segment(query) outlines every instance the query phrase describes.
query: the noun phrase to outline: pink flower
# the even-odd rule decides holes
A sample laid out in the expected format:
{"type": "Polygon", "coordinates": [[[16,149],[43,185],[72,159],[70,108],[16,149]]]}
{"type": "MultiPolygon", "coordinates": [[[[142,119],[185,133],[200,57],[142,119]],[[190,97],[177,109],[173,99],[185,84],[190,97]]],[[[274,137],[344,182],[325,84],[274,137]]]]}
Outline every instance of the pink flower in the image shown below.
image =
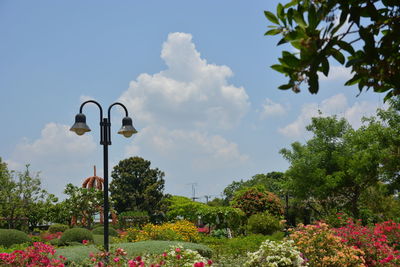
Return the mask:
{"type": "Polygon", "coordinates": [[[120,258],[119,260],[119,257],[115,257],[113,260],[115,261],[113,262],[119,262],[120,258]]]}
{"type": "Polygon", "coordinates": [[[137,256],[139,257],[136,257],[136,261],[141,262],[142,259],[141,256],[137,256]]]}
{"type": "Polygon", "coordinates": [[[213,263],[213,261],[212,260],[208,260],[207,263],[208,265],[212,265],[213,263]]]}
{"type": "Polygon", "coordinates": [[[194,267],[204,267],[205,266],[204,262],[196,262],[194,265],[194,267]]]}
{"type": "Polygon", "coordinates": [[[82,243],[84,245],[86,245],[90,242],[87,240],[83,240],[82,243]]]}
{"type": "Polygon", "coordinates": [[[167,257],[167,253],[165,251],[162,255],[163,257],[167,257]]]}
{"type": "Polygon", "coordinates": [[[180,248],[176,248],[175,251],[179,253],[181,250],[180,248]]]}
{"type": "Polygon", "coordinates": [[[135,261],[134,260],[130,260],[128,261],[129,267],[137,267],[137,265],[135,261]]]}
{"type": "Polygon", "coordinates": [[[181,255],[177,254],[179,255],[176,255],[176,257],[178,260],[181,259],[181,255]]]}

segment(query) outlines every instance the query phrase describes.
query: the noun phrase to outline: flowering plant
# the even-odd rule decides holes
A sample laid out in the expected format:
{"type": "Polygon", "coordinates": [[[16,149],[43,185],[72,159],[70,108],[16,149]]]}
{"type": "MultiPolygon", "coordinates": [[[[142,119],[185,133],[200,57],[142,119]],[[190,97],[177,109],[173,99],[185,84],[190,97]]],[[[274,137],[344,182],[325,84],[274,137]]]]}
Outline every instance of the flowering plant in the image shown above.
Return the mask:
{"type": "Polygon", "coordinates": [[[342,241],[349,246],[353,246],[360,249],[365,253],[364,258],[367,266],[400,266],[400,252],[395,249],[396,244],[400,237],[400,225],[390,221],[378,224],[377,223],[374,227],[362,226],[359,221],[355,222],[350,218],[345,226],[334,229],[337,235],[342,238],[342,241]]]}
{"type": "Polygon", "coordinates": [[[290,240],[278,242],[274,241],[266,240],[261,245],[258,251],[251,253],[247,253],[248,260],[245,262],[245,266],[252,267],[274,266],[279,267],[290,267],[307,266],[306,260],[301,257],[301,253],[294,247],[294,242],[290,240]]]}
{"type": "Polygon", "coordinates": [[[309,262],[310,266],[355,266],[353,267],[366,266],[363,257],[364,253],[361,249],[347,245],[340,237],[335,235],[334,231],[326,224],[321,222],[314,225],[309,225],[305,226],[301,225],[290,235],[290,239],[294,240],[295,246],[302,252],[309,262]]]}
{"type": "Polygon", "coordinates": [[[60,239],[63,233],[64,232],[57,232],[53,233],[47,232],[42,232],[40,236],[43,241],[49,241],[55,239],[60,239]]]}
{"type": "Polygon", "coordinates": [[[108,258],[108,262],[107,267],[117,267],[121,266],[138,267],[150,266],[151,267],[203,267],[212,265],[212,261],[204,258],[196,251],[185,249],[179,246],[171,247],[169,251],[161,254],[163,255],[153,255],[139,256],[132,258],[128,257],[126,252],[121,248],[117,248],[113,253],[100,252],[96,254],[90,253],[90,259],[84,262],[82,266],[90,266],[105,267],[104,263],[106,258],[108,258]]]}
{"type": "Polygon", "coordinates": [[[38,266],[55,267],[63,267],[66,260],[66,257],[60,256],[57,258],[53,257],[55,250],[52,246],[39,242],[34,242],[32,246],[28,247],[24,250],[16,250],[11,253],[0,253],[0,266],[23,266],[34,267],[38,266]]]}
{"type": "Polygon", "coordinates": [[[147,240],[172,240],[192,242],[196,242],[200,240],[200,236],[195,225],[187,220],[181,220],[174,223],[165,223],[161,225],[155,225],[150,223],[145,225],[141,230],[137,228],[128,228],[127,231],[122,234],[121,233],[119,238],[114,239],[114,241],[121,242],[135,242],[147,240]]]}

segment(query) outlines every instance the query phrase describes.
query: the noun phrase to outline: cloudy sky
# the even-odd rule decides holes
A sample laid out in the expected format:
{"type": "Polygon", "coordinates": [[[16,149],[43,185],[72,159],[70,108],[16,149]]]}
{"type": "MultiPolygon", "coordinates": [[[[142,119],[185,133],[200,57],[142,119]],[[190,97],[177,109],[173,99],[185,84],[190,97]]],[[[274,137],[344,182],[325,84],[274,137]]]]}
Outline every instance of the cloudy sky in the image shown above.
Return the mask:
{"type": "Polygon", "coordinates": [[[279,149],[290,146],[293,141],[306,141],[305,127],[320,109],[324,114],[344,116],[357,128],[360,124],[360,117],[374,114],[376,107],[382,107],[383,95],[367,92],[357,97],[357,88],[342,86],[351,73],[332,62],[330,77],[322,77],[319,95],[310,95],[305,88],[300,94],[276,89],[286,80],[283,76],[269,68],[277,59],[283,47],[275,47],[279,37],[264,37],[268,23],[263,14],[263,10],[274,10],[279,1],[208,1],[97,1],[58,1],[46,0],[36,1],[4,0],[0,2],[0,108],[3,120],[0,135],[0,156],[7,162],[10,169],[21,170],[28,163],[32,171],[39,172],[44,186],[50,192],[63,197],[62,191],[67,183],[78,185],[93,172],[93,165],[97,166],[98,174],[102,175],[102,148],[99,144],[99,111],[93,104],[85,106],[84,111],[92,132],[79,137],[69,131],[81,103],[88,99],[96,99],[106,108],[117,100],[126,105],[139,133],[128,139],[116,134],[123,114],[117,106],[112,111],[112,145],[109,149],[111,167],[126,157],[141,156],[165,172],[166,192],[191,197],[194,183],[197,197],[208,195],[218,196],[228,184],[235,180],[251,178],[255,174],[286,170],[288,164],[279,153],[279,149]]]}

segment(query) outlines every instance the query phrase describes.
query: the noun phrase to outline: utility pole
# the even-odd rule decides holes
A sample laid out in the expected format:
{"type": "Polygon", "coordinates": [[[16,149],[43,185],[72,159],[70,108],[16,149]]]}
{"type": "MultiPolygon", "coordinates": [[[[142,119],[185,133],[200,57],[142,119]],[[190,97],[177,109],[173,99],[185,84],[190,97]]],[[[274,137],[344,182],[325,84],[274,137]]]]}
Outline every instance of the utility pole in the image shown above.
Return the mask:
{"type": "Polygon", "coordinates": [[[195,201],[200,198],[196,197],[196,189],[197,183],[193,182],[195,183],[188,183],[188,185],[191,185],[192,189],[192,200],[195,201]]]}

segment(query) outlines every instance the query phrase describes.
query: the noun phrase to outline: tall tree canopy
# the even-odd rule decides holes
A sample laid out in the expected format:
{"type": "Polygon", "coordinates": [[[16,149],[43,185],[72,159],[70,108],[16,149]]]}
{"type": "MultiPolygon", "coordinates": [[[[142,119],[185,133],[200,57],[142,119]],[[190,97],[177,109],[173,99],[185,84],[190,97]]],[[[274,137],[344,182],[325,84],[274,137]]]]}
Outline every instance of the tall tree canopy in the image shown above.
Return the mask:
{"type": "Polygon", "coordinates": [[[353,74],[352,78],[345,83],[349,86],[357,84],[360,91],[371,88],[376,92],[387,92],[385,99],[400,94],[400,40],[400,6],[398,0],[293,0],[285,5],[278,4],[275,14],[265,10],[266,18],[273,23],[265,35],[283,35],[278,45],[288,43],[295,48],[297,52],[283,51],[278,64],[271,66],[274,70],[282,73],[289,78],[288,84],[280,85],[279,89],[291,89],[295,92],[300,92],[300,85],[304,82],[308,84],[309,91],[314,94],[319,90],[318,73],[328,76],[330,69],[330,58],[351,69],[353,74]]]}
{"type": "Polygon", "coordinates": [[[351,127],[346,120],[335,117],[321,117],[313,118],[311,123],[306,130],[313,132],[313,137],[303,145],[298,142],[293,143],[291,149],[282,149],[281,152],[291,165],[286,173],[288,180],[287,185],[292,195],[303,200],[308,200],[317,204],[322,208],[321,212],[327,214],[333,209],[346,210],[359,219],[362,206],[361,199],[375,187],[398,184],[398,174],[400,166],[398,158],[399,142],[399,133],[387,125],[389,121],[399,114],[392,109],[379,111],[380,120],[373,118],[367,119],[365,124],[356,130],[351,127]]]}
{"type": "Polygon", "coordinates": [[[6,164],[0,159],[0,215],[5,221],[8,228],[20,228],[24,225],[28,225],[34,227],[41,223],[49,219],[46,212],[51,208],[52,204],[58,200],[54,195],[46,193],[48,192],[41,188],[41,182],[38,175],[34,176],[32,174],[29,170],[29,165],[27,165],[25,171],[21,172],[9,171],[6,164]]]}
{"type": "Polygon", "coordinates": [[[225,203],[228,204],[233,199],[236,192],[245,188],[262,185],[267,191],[274,193],[279,196],[283,195],[282,187],[284,178],[282,172],[270,172],[266,174],[258,174],[254,175],[251,179],[245,181],[241,180],[239,182],[235,181],[228,185],[224,190],[225,199],[225,203]]]}
{"type": "Polygon", "coordinates": [[[154,169],[150,168],[151,162],[140,157],[132,157],[121,161],[114,168],[111,175],[112,179],[110,186],[111,197],[114,203],[114,206],[117,212],[130,211],[136,210],[143,211],[147,211],[151,215],[159,209],[161,200],[163,199],[164,182],[164,172],[163,172],[157,168],[154,169]]]}

